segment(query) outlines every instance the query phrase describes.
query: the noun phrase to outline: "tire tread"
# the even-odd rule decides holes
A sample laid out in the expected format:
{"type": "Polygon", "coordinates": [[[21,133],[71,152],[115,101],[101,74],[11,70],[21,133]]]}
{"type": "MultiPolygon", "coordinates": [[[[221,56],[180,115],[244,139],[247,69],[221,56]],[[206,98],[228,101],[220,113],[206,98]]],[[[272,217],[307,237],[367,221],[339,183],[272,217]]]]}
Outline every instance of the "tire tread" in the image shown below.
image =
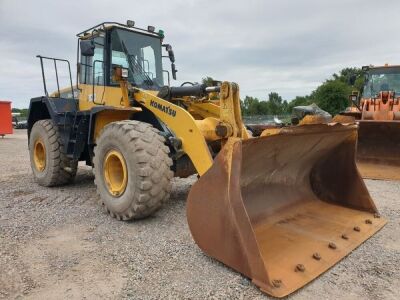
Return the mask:
{"type": "MultiPolygon", "coordinates": [[[[139,219],[144,218],[152,214],[156,211],[169,199],[171,188],[171,181],[173,174],[170,168],[172,161],[168,154],[169,150],[165,143],[165,139],[156,128],[149,124],[133,120],[125,120],[111,123],[104,127],[100,133],[98,143],[101,144],[102,138],[116,134],[127,137],[127,141],[131,150],[132,154],[136,159],[137,172],[141,179],[137,181],[135,187],[134,198],[128,209],[122,212],[114,212],[109,209],[103,200],[101,194],[99,194],[100,203],[111,216],[121,220],[139,219]]],[[[96,172],[96,167],[100,162],[98,145],[94,149],[94,161],[95,175],[95,184],[99,193],[99,185],[103,185],[103,180],[96,172]]]]}

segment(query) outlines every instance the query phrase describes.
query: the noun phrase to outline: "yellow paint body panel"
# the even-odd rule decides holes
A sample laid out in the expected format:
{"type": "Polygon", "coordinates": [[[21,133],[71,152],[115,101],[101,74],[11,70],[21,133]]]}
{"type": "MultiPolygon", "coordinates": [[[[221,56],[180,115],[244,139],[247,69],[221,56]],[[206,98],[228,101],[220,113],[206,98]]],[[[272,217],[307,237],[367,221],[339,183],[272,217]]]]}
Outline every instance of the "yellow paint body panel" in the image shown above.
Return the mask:
{"type": "Polygon", "coordinates": [[[88,110],[98,105],[103,105],[112,106],[117,108],[120,107],[124,107],[123,96],[122,90],[119,86],[117,87],[98,86],[94,86],[94,94],[93,91],[93,85],[80,84],[79,87],[81,91],[79,98],[79,108],[81,111],[88,110]]]}
{"type": "Polygon", "coordinates": [[[167,125],[170,130],[182,141],[182,149],[190,158],[199,174],[200,175],[204,174],[211,166],[213,162],[211,155],[204,137],[202,133],[196,124],[195,120],[191,114],[183,108],[172,103],[155,96],[155,93],[138,89],[135,95],[136,100],[151,111],[163,122],[167,125]]]}
{"type": "Polygon", "coordinates": [[[93,85],[80,84],[79,87],[81,91],[79,97],[79,109],[82,111],[89,110],[97,106],[110,106],[111,108],[97,113],[96,115],[94,133],[94,138],[97,139],[102,129],[108,124],[112,122],[129,119],[133,113],[141,111],[141,108],[137,107],[128,107],[126,101],[124,101],[124,94],[122,91],[121,87],[94,86],[94,94],[93,91],[93,85]]]}
{"type": "Polygon", "coordinates": [[[129,120],[131,116],[133,113],[139,111],[135,109],[115,109],[113,110],[105,110],[100,112],[96,114],[94,133],[95,140],[97,139],[102,129],[109,123],[124,120],[129,120]]]}
{"type": "Polygon", "coordinates": [[[196,125],[202,133],[204,137],[207,141],[214,141],[219,140],[222,138],[217,135],[215,128],[220,122],[220,120],[216,118],[212,117],[208,117],[202,120],[195,120],[196,125]]]}
{"type": "Polygon", "coordinates": [[[197,103],[189,102],[188,105],[188,111],[193,115],[197,115],[201,117],[201,118],[205,118],[210,117],[219,118],[220,108],[220,106],[214,103],[208,102],[201,102],[197,103]]]}

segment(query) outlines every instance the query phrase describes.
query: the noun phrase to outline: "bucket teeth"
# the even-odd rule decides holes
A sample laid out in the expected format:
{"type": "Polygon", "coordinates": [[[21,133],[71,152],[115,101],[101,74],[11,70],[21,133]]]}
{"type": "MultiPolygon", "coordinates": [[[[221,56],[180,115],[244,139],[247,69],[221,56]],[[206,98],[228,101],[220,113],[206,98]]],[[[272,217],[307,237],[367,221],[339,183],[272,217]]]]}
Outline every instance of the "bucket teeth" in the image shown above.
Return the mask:
{"type": "Polygon", "coordinates": [[[335,243],[331,242],[329,244],[329,248],[332,249],[336,249],[337,247],[335,243]]]}
{"type": "Polygon", "coordinates": [[[316,260],[320,260],[321,258],[320,254],[317,252],[313,254],[313,258],[316,260]]]}

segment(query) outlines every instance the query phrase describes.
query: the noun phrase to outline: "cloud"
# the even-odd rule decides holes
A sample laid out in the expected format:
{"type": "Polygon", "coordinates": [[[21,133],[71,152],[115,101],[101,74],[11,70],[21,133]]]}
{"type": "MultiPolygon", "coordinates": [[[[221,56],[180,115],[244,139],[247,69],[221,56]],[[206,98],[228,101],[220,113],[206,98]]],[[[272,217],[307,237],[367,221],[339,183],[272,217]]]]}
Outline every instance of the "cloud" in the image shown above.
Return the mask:
{"type": "Polygon", "coordinates": [[[320,1],[312,0],[294,1],[290,0],[204,1],[184,0],[154,1],[121,0],[117,3],[105,0],[70,1],[40,0],[32,1],[0,0],[0,24],[2,31],[0,42],[0,53],[2,68],[0,75],[0,99],[11,99],[16,107],[26,107],[31,97],[43,94],[39,62],[35,55],[40,54],[69,59],[74,67],[76,58],[76,33],[103,21],[114,21],[123,22],[132,18],[140,28],[152,24],[166,32],[166,41],[174,46],[177,62],[179,83],[185,81],[200,81],[202,77],[212,76],[221,80],[230,80],[240,83],[241,93],[264,98],[273,90],[289,100],[298,95],[306,95],[333,73],[344,67],[371,64],[397,63],[400,41],[397,37],[400,23],[398,16],[400,2],[393,0],[382,2],[370,0],[353,0],[320,1]]]}

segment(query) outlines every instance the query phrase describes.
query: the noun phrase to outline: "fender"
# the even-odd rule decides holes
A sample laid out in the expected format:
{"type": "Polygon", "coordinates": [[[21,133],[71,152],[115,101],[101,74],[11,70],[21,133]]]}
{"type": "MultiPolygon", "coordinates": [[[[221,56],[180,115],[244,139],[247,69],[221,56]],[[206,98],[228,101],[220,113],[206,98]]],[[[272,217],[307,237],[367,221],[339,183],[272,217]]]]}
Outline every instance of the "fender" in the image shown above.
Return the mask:
{"type": "Polygon", "coordinates": [[[55,97],[43,97],[45,96],[31,99],[28,113],[28,141],[33,126],[37,121],[45,119],[51,119],[58,128],[62,145],[67,156],[70,158],[78,160],[88,160],[87,153],[87,129],[89,124],[90,116],[89,112],[84,111],[80,112],[78,109],[77,101],[74,99],[61,98],[55,97]]]}

